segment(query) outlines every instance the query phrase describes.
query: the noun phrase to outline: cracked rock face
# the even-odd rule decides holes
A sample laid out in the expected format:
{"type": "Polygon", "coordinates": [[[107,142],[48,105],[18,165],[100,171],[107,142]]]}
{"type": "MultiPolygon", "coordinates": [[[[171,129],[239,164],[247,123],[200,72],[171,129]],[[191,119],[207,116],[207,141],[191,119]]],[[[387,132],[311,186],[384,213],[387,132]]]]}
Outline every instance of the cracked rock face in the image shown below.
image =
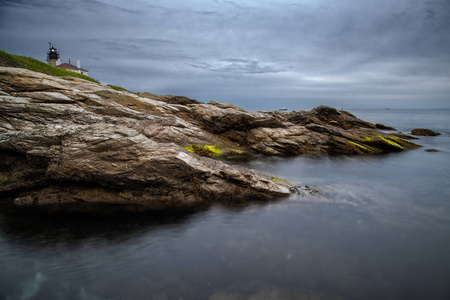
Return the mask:
{"type": "Polygon", "coordinates": [[[232,105],[217,102],[201,103],[185,97],[156,95],[145,93],[139,94],[123,91],[116,91],[106,86],[74,78],[58,78],[22,69],[0,67],[0,150],[2,157],[0,164],[0,194],[13,198],[14,205],[88,205],[92,203],[128,204],[150,209],[158,209],[196,205],[213,201],[240,201],[286,197],[290,192],[289,184],[264,173],[228,164],[214,158],[240,155],[247,156],[255,154],[291,156],[304,153],[353,154],[375,154],[410,149],[416,145],[398,137],[386,135],[377,131],[376,126],[358,119],[349,113],[322,106],[306,112],[279,113],[275,112],[248,112],[232,105]]]}

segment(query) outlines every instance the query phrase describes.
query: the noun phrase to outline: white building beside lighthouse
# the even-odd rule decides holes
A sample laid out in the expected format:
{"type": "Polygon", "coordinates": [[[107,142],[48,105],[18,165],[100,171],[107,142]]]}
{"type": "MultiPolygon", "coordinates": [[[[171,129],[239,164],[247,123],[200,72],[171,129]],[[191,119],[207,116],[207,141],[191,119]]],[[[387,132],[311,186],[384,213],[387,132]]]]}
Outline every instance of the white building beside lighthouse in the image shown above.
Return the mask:
{"type": "Polygon", "coordinates": [[[47,63],[53,66],[64,69],[72,71],[88,76],[88,70],[81,68],[81,63],[79,58],[77,58],[77,62],[76,65],[72,65],[70,60],[69,58],[69,63],[61,63],[59,52],[57,50],[51,43],[49,43],[50,47],[48,52],[47,55],[47,63]]]}

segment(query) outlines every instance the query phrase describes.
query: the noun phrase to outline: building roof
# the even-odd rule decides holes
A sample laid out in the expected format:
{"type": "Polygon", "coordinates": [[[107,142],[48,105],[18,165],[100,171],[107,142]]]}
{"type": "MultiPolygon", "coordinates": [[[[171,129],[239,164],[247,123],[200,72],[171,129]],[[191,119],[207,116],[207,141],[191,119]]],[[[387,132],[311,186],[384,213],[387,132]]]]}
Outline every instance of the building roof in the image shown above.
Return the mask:
{"type": "Polygon", "coordinates": [[[57,67],[71,70],[75,71],[79,71],[80,70],[86,72],[88,72],[88,70],[81,68],[77,68],[77,66],[72,64],[69,65],[68,63],[63,63],[57,66],[57,67]]]}

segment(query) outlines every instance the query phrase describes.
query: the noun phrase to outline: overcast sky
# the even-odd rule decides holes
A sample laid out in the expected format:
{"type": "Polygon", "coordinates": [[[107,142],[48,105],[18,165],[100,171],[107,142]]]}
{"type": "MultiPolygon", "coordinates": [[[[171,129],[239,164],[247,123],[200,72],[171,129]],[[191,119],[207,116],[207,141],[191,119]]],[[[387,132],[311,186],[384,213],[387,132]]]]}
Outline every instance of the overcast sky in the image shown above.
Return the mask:
{"type": "Polygon", "coordinates": [[[155,93],[184,95],[205,102],[212,100],[231,103],[249,109],[274,109],[282,107],[293,109],[306,109],[322,104],[347,108],[425,108],[450,107],[450,0],[243,0],[239,1],[215,0],[0,0],[0,48],[12,53],[29,56],[45,61],[49,41],[60,51],[62,62],[81,60],[82,67],[89,70],[89,75],[104,84],[118,85],[133,91],[147,91],[155,93]]]}

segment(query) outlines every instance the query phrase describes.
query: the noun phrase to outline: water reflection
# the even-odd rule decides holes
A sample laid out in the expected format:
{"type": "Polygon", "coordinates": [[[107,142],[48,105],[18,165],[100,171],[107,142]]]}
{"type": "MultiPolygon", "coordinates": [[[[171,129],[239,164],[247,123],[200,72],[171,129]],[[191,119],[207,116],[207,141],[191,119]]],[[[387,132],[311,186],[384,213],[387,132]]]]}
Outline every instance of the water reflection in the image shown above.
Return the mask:
{"type": "Polygon", "coordinates": [[[450,249],[449,231],[434,232],[434,226],[425,226],[398,214],[399,221],[403,226],[384,221],[384,215],[371,213],[352,205],[337,203],[316,203],[288,200],[264,205],[230,208],[214,206],[204,211],[176,216],[154,216],[146,214],[99,219],[77,216],[61,218],[56,216],[2,215],[0,249],[2,257],[8,257],[8,262],[2,262],[0,290],[11,299],[362,299],[397,299],[401,298],[422,299],[432,291],[439,296],[448,295],[450,291],[446,284],[450,268],[447,254],[450,249]]]}
{"type": "Polygon", "coordinates": [[[86,214],[80,213],[48,213],[42,212],[38,214],[28,213],[2,213],[0,216],[0,228],[3,238],[7,239],[11,242],[25,244],[31,247],[52,247],[63,244],[69,247],[86,243],[86,241],[93,240],[97,243],[101,242],[105,244],[125,242],[128,239],[134,239],[146,234],[151,231],[181,229],[195,216],[201,217],[202,212],[207,208],[201,210],[182,212],[178,211],[125,213],[99,214],[97,215],[93,213],[86,214]]]}

